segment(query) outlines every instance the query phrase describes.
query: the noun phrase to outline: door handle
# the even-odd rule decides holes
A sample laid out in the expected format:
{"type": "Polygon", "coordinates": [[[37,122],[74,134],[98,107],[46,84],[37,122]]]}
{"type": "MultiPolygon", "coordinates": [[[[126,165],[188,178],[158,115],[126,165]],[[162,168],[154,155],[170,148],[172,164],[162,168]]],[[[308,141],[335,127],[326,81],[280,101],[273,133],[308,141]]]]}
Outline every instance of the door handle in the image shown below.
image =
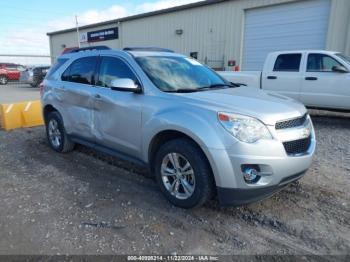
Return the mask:
{"type": "Polygon", "coordinates": [[[99,94],[95,94],[94,97],[98,99],[101,99],[101,95],[99,94]]]}
{"type": "Polygon", "coordinates": [[[315,81],[319,79],[316,77],[305,77],[305,80],[311,81],[315,81]]]}
{"type": "Polygon", "coordinates": [[[277,79],[277,76],[267,76],[267,79],[273,80],[277,79]]]}

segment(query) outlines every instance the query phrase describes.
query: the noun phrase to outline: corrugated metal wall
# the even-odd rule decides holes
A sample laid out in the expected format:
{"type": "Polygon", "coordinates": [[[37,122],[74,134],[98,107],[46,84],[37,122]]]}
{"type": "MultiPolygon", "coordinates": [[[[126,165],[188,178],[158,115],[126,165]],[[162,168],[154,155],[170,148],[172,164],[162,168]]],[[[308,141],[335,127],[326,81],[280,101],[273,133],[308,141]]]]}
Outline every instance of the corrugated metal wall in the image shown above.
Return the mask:
{"type": "Polygon", "coordinates": [[[291,50],[316,49],[325,49],[328,29],[331,3],[331,0],[311,0],[307,1],[301,1],[293,3],[250,9],[245,12],[244,42],[242,68],[244,70],[254,70],[258,71],[262,70],[265,61],[268,53],[276,51],[291,50]]]}
{"type": "MultiPolygon", "coordinates": [[[[140,46],[140,45],[165,47],[187,55],[191,52],[198,52],[198,57],[202,62],[206,62],[211,66],[216,67],[227,66],[227,60],[235,60],[240,64],[242,60],[244,26],[245,10],[258,7],[287,3],[302,0],[233,0],[212,5],[205,6],[149,17],[140,18],[135,20],[126,21],[119,24],[119,39],[117,40],[94,43],[100,45],[108,45],[113,48],[121,48],[127,46],[140,46]],[[176,29],[182,29],[184,32],[180,35],[176,34],[176,29]]],[[[350,1],[346,0],[332,0],[331,14],[327,39],[327,48],[335,50],[350,52],[350,33],[349,29],[350,23],[349,19],[350,13],[350,1]]],[[[50,42],[52,55],[57,56],[63,51],[62,44],[69,46],[76,46],[76,32],[71,32],[51,36],[50,42]]],[[[94,27],[82,30],[82,32],[91,31],[116,26],[116,23],[102,27],[94,27]]]]}

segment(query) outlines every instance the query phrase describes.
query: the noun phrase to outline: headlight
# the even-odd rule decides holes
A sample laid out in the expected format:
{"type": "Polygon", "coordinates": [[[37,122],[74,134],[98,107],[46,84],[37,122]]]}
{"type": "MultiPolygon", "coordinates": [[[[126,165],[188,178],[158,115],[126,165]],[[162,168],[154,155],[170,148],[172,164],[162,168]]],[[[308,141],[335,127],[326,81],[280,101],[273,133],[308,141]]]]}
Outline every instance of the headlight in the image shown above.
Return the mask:
{"type": "Polygon", "coordinates": [[[243,142],[249,143],[253,143],[261,139],[273,139],[269,131],[265,125],[257,119],[250,117],[241,115],[219,112],[218,115],[218,120],[227,131],[231,133],[234,137],[243,142]]]}

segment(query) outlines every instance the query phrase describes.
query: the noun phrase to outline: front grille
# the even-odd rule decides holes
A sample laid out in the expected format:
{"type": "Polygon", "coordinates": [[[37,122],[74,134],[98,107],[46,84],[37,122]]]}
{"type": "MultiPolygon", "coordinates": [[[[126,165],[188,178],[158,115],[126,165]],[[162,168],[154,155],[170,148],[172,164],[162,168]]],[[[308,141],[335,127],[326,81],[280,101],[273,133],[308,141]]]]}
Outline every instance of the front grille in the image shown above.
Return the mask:
{"type": "Polygon", "coordinates": [[[305,114],[305,115],[301,117],[288,120],[284,121],[277,122],[275,126],[275,128],[276,130],[283,129],[291,128],[301,126],[305,123],[307,116],[307,114],[305,114]]]}
{"type": "Polygon", "coordinates": [[[286,142],[283,143],[285,150],[287,153],[288,154],[293,154],[293,155],[297,154],[301,154],[306,153],[309,148],[311,144],[311,136],[308,137],[308,138],[297,140],[286,142]]]}

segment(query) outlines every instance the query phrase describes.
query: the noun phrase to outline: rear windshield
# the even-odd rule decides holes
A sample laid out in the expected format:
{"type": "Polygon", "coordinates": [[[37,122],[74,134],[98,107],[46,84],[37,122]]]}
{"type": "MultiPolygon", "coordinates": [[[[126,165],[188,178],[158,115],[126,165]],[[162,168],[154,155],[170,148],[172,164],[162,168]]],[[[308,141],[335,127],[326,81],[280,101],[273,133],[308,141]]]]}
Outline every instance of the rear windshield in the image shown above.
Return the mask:
{"type": "Polygon", "coordinates": [[[69,60],[66,58],[58,58],[56,62],[51,68],[48,73],[46,78],[48,79],[51,78],[54,73],[67,61],[69,60]]]}

